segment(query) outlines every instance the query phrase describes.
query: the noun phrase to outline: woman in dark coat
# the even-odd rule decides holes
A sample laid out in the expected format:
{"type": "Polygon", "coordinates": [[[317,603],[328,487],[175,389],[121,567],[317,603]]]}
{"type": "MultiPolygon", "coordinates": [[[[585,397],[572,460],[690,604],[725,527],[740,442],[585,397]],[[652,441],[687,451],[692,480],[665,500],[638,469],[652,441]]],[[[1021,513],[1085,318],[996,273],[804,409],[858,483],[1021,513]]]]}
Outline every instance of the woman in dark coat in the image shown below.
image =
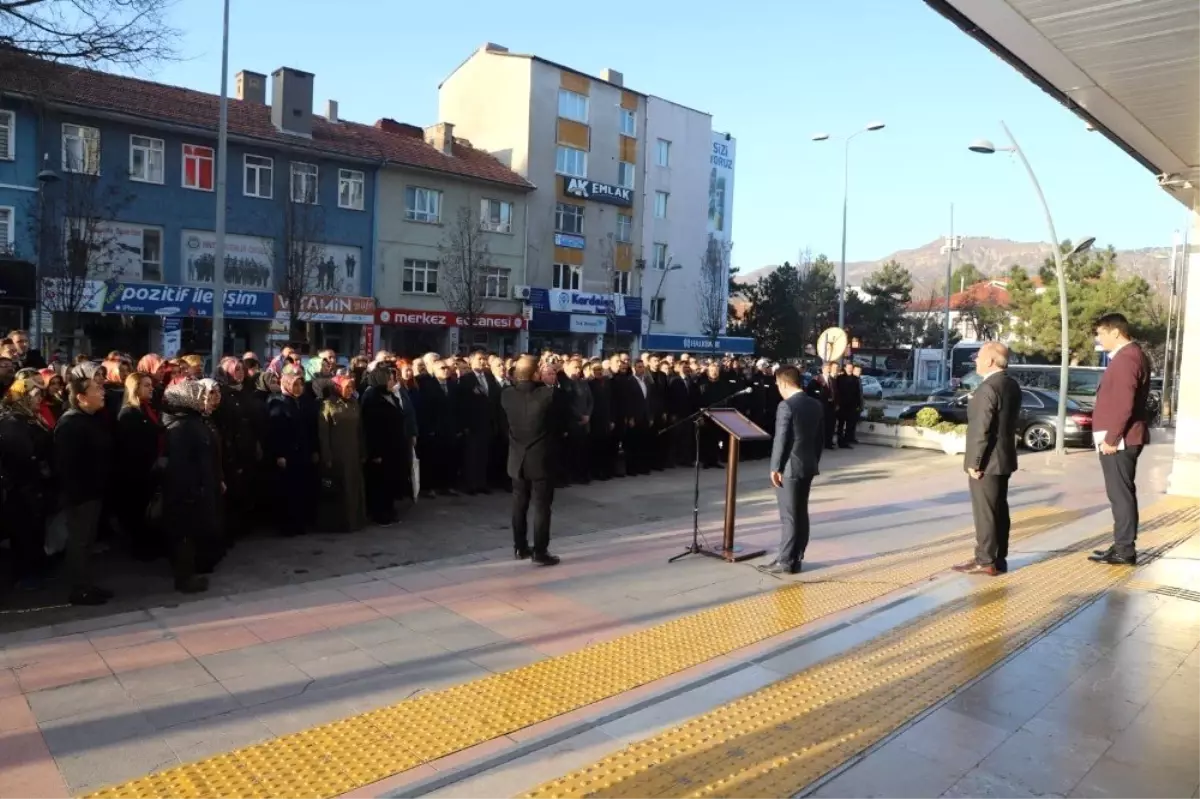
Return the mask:
{"type": "Polygon", "coordinates": [[[14,576],[19,587],[33,590],[39,587],[44,564],[44,543],[46,523],[51,511],[52,485],[53,435],[38,411],[43,399],[42,379],[35,370],[23,370],[17,373],[0,410],[0,489],[3,493],[3,522],[8,529],[14,562],[14,576]]]}
{"type": "Polygon", "coordinates": [[[389,525],[396,521],[395,500],[403,481],[402,468],[407,461],[402,452],[408,441],[405,432],[404,416],[394,392],[396,385],[395,371],[388,367],[378,364],[367,376],[368,386],[362,397],[362,421],[366,446],[366,462],[364,469],[367,510],[369,516],[376,524],[389,525]]]}
{"type": "Polygon", "coordinates": [[[221,435],[225,484],[226,530],[231,541],[241,538],[249,531],[248,521],[254,517],[254,494],[252,480],[256,466],[261,458],[261,448],[251,420],[252,408],[248,398],[251,394],[244,389],[245,376],[242,361],[233,357],[225,357],[220,363],[216,376],[220,389],[220,404],[212,416],[221,435]]]}
{"type": "Polygon", "coordinates": [[[203,552],[212,550],[219,531],[219,507],[221,488],[217,479],[216,446],[211,428],[204,419],[206,389],[197,381],[189,379],[177,382],[165,389],[163,396],[164,411],[162,416],[166,432],[167,460],[162,476],[162,515],[163,529],[168,537],[176,589],[186,594],[207,591],[208,579],[197,573],[203,552]]]}
{"type": "Polygon", "coordinates": [[[165,433],[158,413],[152,405],[154,386],[150,375],[135,371],[126,379],[124,403],[117,415],[117,432],[115,440],[117,465],[116,473],[122,476],[120,491],[115,494],[115,512],[122,529],[129,535],[132,553],[138,560],[151,560],[163,554],[160,535],[147,523],[146,512],[157,486],[156,466],[161,469],[165,455],[165,433]]]}
{"type": "Polygon", "coordinates": [[[243,407],[255,441],[263,455],[255,464],[251,477],[252,490],[255,497],[254,508],[254,519],[261,524],[271,524],[275,514],[270,513],[274,474],[276,469],[274,462],[266,456],[268,429],[268,403],[271,397],[280,395],[279,375],[269,370],[262,370],[255,376],[253,385],[243,389],[243,407]]]}
{"type": "Polygon", "coordinates": [[[268,465],[274,464],[272,479],[275,514],[280,534],[290,536],[302,534],[306,529],[319,489],[316,466],[319,456],[315,419],[310,419],[298,400],[306,389],[302,370],[293,365],[284,368],[280,383],[282,392],[268,400],[268,427],[264,450],[268,465]]]}
{"type": "Polygon", "coordinates": [[[360,410],[356,397],[355,380],[351,375],[334,377],[324,400],[318,425],[324,498],[323,520],[327,529],[340,532],[353,532],[366,527],[367,519],[363,481],[364,444],[360,410]]]}

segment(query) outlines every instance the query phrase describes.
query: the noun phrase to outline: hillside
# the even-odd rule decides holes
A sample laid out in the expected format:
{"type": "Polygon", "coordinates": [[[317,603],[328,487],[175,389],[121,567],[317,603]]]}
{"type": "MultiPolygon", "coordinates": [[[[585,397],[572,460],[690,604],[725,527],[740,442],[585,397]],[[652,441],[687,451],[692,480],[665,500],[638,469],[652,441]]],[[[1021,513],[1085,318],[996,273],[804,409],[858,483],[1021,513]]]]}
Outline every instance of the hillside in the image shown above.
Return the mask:
{"type": "MultiPolygon", "coordinates": [[[[964,237],[962,250],[956,255],[956,264],[973,262],[985,275],[994,276],[1007,272],[1013,265],[1021,265],[1033,272],[1051,252],[1050,245],[1040,242],[1022,242],[982,237],[964,237]]],[[[938,239],[921,247],[897,251],[877,261],[847,262],[847,281],[849,285],[858,285],[885,261],[894,260],[909,269],[917,283],[927,287],[944,280],[947,257],[941,253],[942,240],[938,239]]],[[[1158,291],[1165,292],[1169,273],[1170,247],[1117,251],[1117,261],[1122,272],[1140,274],[1158,291]]],[[[759,268],[738,276],[738,282],[749,284],[776,269],[776,265],[759,268]]]]}

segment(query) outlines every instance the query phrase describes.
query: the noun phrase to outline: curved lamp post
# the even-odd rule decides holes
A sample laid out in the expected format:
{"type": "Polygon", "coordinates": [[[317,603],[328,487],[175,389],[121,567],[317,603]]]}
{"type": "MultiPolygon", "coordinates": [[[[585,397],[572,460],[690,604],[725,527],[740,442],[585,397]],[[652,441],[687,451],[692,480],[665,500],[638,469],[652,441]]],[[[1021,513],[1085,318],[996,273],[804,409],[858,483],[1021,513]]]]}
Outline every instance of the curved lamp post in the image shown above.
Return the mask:
{"type": "MultiPolygon", "coordinates": [[[[847,219],[848,215],[848,160],[850,140],[863,133],[877,131],[884,128],[885,124],[880,121],[873,121],[861,129],[844,138],[844,180],[841,251],[839,278],[839,301],[838,326],[844,330],[845,324],[847,219]]],[[[811,137],[813,141],[827,141],[832,137],[827,133],[818,133],[811,137]]]]}
{"type": "Polygon", "coordinates": [[[648,316],[649,320],[647,327],[648,332],[651,329],[654,322],[653,316],[655,303],[662,295],[662,289],[668,273],[682,269],[682,264],[674,263],[672,258],[669,254],[667,263],[662,270],[662,274],[656,290],[651,299],[651,308],[648,316]]]}
{"type": "MultiPolygon", "coordinates": [[[[1069,322],[1064,261],[1051,213],[1039,182],[1030,164],[1006,124],[1002,120],[1000,124],[1009,142],[1007,147],[997,147],[988,139],[977,139],[968,146],[972,152],[983,154],[993,154],[997,152],[1012,152],[1020,159],[1034,188],[1047,223],[1054,257],[1059,295],[1061,344],[1060,383],[1058,395],[1056,442],[1056,454],[1065,456],[1065,430],[1070,358],[1069,322]]],[[[1066,257],[1069,258],[1090,249],[1095,240],[1092,236],[1079,242],[1066,257]]]]}

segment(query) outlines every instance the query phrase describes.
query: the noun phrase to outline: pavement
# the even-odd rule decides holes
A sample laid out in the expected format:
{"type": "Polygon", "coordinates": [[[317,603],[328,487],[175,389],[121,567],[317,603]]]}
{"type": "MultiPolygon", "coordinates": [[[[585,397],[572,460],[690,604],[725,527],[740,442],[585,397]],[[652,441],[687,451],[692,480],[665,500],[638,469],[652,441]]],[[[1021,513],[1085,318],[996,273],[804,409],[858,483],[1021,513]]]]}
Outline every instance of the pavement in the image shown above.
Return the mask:
{"type": "MultiPolygon", "coordinates": [[[[45,606],[0,616],[0,797],[101,794],[105,796],[658,795],[1143,795],[1195,797],[1199,789],[1200,577],[1196,503],[1153,505],[1164,489],[1171,448],[1148,448],[1138,478],[1149,520],[1143,548],[1158,558],[1136,572],[1089,565],[1080,550],[1105,529],[1107,508],[1095,456],[1026,457],[1011,489],[1015,515],[1013,573],[991,584],[946,570],[971,549],[969,502],[959,460],[928,452],[862,447],[832,454],[812,494],[814,533],[803,576],[779,580],[742,565],[695,556],[667,563],[690,539],[691,475],[685,470],[564,490],[555,499],[555,546],[564,564],[545,570],[511,560],[503,496],[417,504],[400,527],[352,535],[245,540],[216,574],[214,595],[188,603],[165,591],[167,577],[117,571],[121,605],[98,610],[45,606]],[[710,758],[679,760],[699,745],[710,758]],[[792,740],[799,728],[820,740],[792,740]]],[[[778,537],[777,515],[761,461],[743,464],[738,513],[738,543],[768,549],[778,537]]],[[[722,476],[703,473],[702,535],[718,542],[722,476]]]]}

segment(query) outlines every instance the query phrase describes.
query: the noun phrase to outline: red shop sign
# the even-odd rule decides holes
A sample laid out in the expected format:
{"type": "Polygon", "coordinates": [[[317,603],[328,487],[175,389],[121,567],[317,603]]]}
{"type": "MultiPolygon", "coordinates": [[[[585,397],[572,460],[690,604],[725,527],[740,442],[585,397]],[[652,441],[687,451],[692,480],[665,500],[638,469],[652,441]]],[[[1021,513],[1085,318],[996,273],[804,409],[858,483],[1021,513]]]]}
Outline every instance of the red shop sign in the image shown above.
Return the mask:
{"type": "MultiPolygon", "coordinates": [[[[383,308],[376,311],[376,320],[380,325],[449,327],[464,326],[460,321],[459,315],[448,311],[433,311],[397,308],[383,308]]],[[[520,315],[481,314],[476,317],[475,329],[518,330],[525,328],[525,320],[520,315]]]]}

